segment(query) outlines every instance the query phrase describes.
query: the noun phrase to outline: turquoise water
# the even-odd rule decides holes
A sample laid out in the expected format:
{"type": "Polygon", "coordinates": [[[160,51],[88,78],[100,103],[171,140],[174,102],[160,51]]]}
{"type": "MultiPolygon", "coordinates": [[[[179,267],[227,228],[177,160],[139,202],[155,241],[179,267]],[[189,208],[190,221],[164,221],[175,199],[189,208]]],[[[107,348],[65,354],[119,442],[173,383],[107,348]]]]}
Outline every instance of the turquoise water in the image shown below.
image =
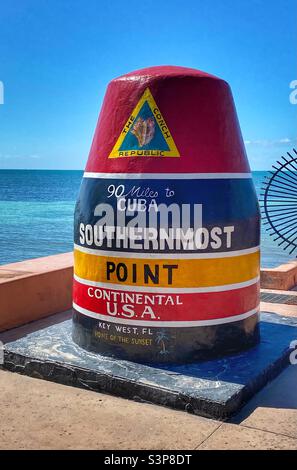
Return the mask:
{"type": "MultiPolygon", "coordinates": [[[[83,171],[53,171],[31,170],[0,170],[0,207],[1,221],[0,244],[0,264],[4,264],[42,256],[71,251],[73,244],[73,213],[83,171]]],[[[296,257],[290,256],[280,248],[265,231],[262,226],[262,239],[261,243],[262,253],[262,266],[273,267],[296,257]]],[[[253,177],[258,195],[266,172],[253,172],[253,177]]]]}

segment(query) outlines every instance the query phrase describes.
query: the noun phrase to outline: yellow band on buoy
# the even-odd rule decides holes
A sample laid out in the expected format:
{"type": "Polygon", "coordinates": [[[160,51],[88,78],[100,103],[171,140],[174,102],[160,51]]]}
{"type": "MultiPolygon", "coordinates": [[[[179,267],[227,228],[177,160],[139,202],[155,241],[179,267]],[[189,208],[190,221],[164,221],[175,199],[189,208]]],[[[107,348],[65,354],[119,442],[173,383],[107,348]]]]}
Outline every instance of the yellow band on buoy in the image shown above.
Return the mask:
{"type": "Polygon", "coordinates": [[[198,287],[219,286],[244,282],[257,277],[259,274],[259,261],[260,255],[259,251],[239,256],[229,257],[218,258],[202,259],[156,259],[130,258],[111,256],[101,256],[99,250],[97,255],[87,253],[74,249],[75,269],[75,275],[83,279],[90,281],[124,285],[186,288],[189,287],[198,287]]]}

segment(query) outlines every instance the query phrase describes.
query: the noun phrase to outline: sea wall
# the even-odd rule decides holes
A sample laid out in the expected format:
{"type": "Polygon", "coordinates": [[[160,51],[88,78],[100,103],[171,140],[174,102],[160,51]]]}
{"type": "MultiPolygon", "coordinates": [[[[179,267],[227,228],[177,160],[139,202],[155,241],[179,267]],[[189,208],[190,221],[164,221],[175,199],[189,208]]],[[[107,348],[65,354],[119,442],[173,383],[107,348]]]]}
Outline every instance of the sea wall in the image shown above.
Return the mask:
{"type": "Polygon", "coordinates": [[[0,266],[0,332],[47,316],[71,308],[72,301],[73,256],[71,252],[62,254],[39,258],[0,266]]]}
{"type": "Polygon", "coordinates": [[[297,285],[297,261],[291,261],[274,268],[265,268],[261,269],[261,288],[270,289],[283,290],[287,290],[291,289],[297,285]]]}

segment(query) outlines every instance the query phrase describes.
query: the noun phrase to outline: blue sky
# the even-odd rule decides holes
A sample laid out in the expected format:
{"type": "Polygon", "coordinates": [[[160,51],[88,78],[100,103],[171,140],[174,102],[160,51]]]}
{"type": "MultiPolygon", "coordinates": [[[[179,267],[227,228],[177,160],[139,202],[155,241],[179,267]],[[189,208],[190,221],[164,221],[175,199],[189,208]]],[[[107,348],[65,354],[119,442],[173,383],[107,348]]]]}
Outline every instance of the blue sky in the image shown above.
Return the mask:
{"type": "Polygon", "coordinates": [[[174,0],[139,0],[102,2],[98,0],[2,0],[0,11],[0,79],[4,85],[4,104],[0,106],[0,168],[82,169],[85,165],[98,115],[107,84],[112,78],[133,70],[152,65],[171,64],[197,68],[225,78],[231,84],[252,170],[269,168],[280,155],[296,146],[297,130],[297,105],[289,104],[290,82],[297,79],[297,0],[189,0],[185,2],[174,0]]]}

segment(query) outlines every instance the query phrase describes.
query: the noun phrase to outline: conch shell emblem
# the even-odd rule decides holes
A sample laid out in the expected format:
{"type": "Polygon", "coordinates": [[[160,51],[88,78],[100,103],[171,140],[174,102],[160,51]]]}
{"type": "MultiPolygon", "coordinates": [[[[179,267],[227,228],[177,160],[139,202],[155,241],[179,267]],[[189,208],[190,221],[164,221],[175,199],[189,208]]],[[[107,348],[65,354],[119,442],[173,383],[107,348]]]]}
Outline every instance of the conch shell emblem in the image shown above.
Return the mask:
{"type": "Polygon", "coordinates": [[[136,121],[131,130],[132,134],[137,138],[138,144],[140,148],[149,143],[153,139],[155,131],[155,125],[154,118],[150,117],[144,120],[143,118],[139,117],[136,121]]]}

